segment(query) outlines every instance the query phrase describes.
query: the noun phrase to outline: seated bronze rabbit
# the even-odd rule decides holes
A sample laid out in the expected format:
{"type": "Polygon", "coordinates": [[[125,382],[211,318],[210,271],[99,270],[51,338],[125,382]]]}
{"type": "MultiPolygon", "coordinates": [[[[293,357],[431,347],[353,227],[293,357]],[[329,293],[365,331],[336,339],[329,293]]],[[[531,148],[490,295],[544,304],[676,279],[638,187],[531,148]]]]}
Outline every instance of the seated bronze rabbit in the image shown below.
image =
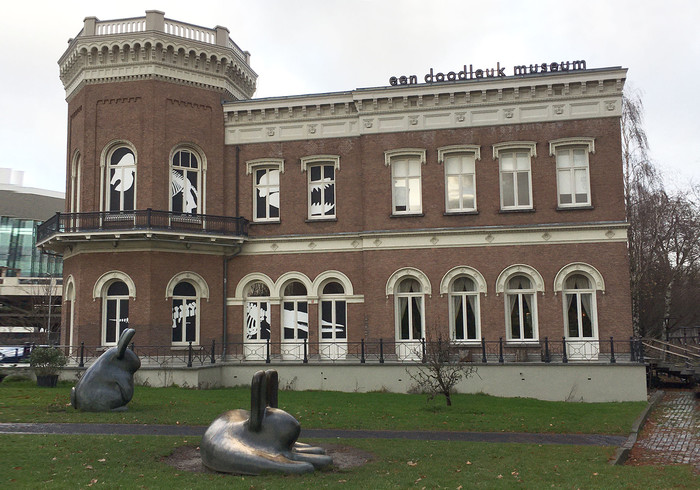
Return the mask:
{"type": "Polygon", "coordinates": [[[224,413],[214,420],[205,433],[200,445],[200,452],[203,464],[212,470],[228,473],[255,475],[268,472],[285,473],[307,473],[331,464],[333,460],[321,449],[296,442],[301,430],[300,424],[293,416],[277,407],[279,379],[276,370],[255,372],[251,386],[251,412],[242,409],[232,410],[224,413]]]}
{"type": "Polygon", "coordinates": [[[121,333],[117,346],[107,349],[86,371],[71,392],[71,403],[74,408],[86,411],[100,411],[123,410],[133,397],[134,391],[134,382],[133,375],[142,365],[136,353],[126,348],[135,334],[135,329],[126,329],[121,333]]]}

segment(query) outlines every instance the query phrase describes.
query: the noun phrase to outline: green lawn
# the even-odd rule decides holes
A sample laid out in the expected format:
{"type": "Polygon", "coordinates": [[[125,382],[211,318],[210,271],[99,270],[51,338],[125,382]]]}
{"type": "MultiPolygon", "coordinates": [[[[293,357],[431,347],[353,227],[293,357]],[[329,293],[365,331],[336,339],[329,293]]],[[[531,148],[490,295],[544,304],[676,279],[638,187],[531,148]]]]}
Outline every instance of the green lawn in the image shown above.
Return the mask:
{"type": "Polygon", "coordinates": [[[328,487],[335,488],[514,488],[697,488],[700,482],[687,466],[663,467],[629,467],[608,465],[613,448],[540,445],[382,440],[355,440],[342,442],[372,453],[375,459],[365,465],[347,469],[317,472],[310,475],[245,477],[210,473],[192,473],[175,469],[161,460],[178,446],[198,444],[198,438],[107,436],[18,435],[14,436],[0,436],[0,485],[6,488],[72,488],[102,487],[115,488],[272,488],[299,489],[328,487]]]}
{"type": "MultiPolygon", "coordinates": [[[[441,398],[427,403],[425,395],[384,393],[348,393],[320,391],[280,391],[279,406],[295,416],[304,428],[334,428],[390,430],[427,430],[595,433],[626,435],[644,406],[645,402],[613,403],[594,403],[550,402],[519,398],[501,398],[485,395],[455,394],[452,407],[447,407],[441,398]]],[[[0,382],[0,422],[86,422],[206,425],[224,411],[236,408],[248,408],[250,403],[250,388],[195,390],[177,388],[154,388],[137,386],[134,397],[126,412],[94,414],[76,411],[68,404],[71,384],[62,383],[56,388],[39,388],[32,382],[0,382]]]]}

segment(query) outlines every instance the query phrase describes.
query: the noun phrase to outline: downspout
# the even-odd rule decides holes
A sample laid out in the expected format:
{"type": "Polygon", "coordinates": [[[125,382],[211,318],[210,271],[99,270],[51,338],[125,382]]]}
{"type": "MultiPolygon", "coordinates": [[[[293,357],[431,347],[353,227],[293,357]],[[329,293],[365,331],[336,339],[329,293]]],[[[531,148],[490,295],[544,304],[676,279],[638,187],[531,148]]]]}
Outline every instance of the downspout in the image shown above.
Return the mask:
{"type": "Polygon", "coordinates": [[[228,271],[228,262],[241,252],[242,246],[238,245],[236,250],[231,254],[223,256],[223,271],[222,304],[222,320],[223,324],[222,329],[222,361],[225,361],[227,356],[227,344],[228,340],[227,329],[227,293],[228,271]]]}

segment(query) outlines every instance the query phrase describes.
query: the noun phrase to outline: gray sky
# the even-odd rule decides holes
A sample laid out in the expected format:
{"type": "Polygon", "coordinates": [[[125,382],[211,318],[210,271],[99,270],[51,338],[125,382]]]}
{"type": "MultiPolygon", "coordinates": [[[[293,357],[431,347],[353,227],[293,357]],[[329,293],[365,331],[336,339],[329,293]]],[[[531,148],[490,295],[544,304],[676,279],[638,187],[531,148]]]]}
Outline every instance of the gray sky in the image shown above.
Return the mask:
{"type": "Polygon", "coordinates": [[[432,67],[436,72],[458,71],[464,64],[491,68],[498,62],[512,75],[512,65],[583,59],[589,68],[621,66],[629,69],[627,83],[642,92],[652,156],[671,187],[685,187],[690,183],[700,184],[700,152],[691,142],[700,140],[700,102],[695,85],[700,78],[700,38],[695,31],[700,20],[700,3],[695,0],[589,0],[582,2],[555,0],[374,0],[192,0],[96,2],[92,0],[41,0],[25,5],[18,1],[4,7],[0,23],[0,44],[6,54],[0,69],[0,137],[5,157],[0,165],[25,171],[23,185],[65,191],[66,132],[66,103],[56,64],[71,38],[81,30],[84,17],[95,16],[102,20],[143,16],[147,9],[163,10],[167,18],[212,28],[219,24],[229,28],[233,41],[251,53],[251,65],[259,77],[255,98],[339,91],[388,85],[389,76],[417,74],[420,79],[432,67]]]}

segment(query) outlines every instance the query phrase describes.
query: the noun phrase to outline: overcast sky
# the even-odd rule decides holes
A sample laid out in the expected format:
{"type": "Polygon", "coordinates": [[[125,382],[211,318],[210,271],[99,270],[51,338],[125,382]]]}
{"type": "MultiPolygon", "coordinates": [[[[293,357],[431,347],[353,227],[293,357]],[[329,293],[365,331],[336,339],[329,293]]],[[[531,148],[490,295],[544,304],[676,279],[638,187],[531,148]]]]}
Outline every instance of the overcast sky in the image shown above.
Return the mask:
{"type": "Polygon", "coordinates": [[[251,65],[259,77],[255,98],[339,91],[388,85],[390,76],[417,74],[420,79],[431,67],[438,71],[458,71],[464,64],[491,68],[498,62],[512,75],[512,65],[583,59],[589,68],[621,66],[629,69],[627,84],[642,92],[652,157],[662,170],[670,187],[684,187],[691,183],[700,184],[700,150],[694,146],[700,139],[700,99],[696,86],[700,77],[700,38],[696,31],[700,16],[700,3],[696,0],[588,0],[583,2],[556,0],[243,0],[167,0],[101,2],[77,0],[39,0],[26,5],[18,1],[4,6],[0,20],[0,43],[6,55],[0,67],[0,139],[5,157],[0,166],[24,170],[24,185],[60,191],[65,190],[66,128],[67,104],[56,64],[71,38],[81,30],[84,17],[95,16],[102,20],[143,16],[147,9],[163,10],[166,17],[210,28],[220,25],[228,27],[234,42],[251,53],[251,65]]]}

